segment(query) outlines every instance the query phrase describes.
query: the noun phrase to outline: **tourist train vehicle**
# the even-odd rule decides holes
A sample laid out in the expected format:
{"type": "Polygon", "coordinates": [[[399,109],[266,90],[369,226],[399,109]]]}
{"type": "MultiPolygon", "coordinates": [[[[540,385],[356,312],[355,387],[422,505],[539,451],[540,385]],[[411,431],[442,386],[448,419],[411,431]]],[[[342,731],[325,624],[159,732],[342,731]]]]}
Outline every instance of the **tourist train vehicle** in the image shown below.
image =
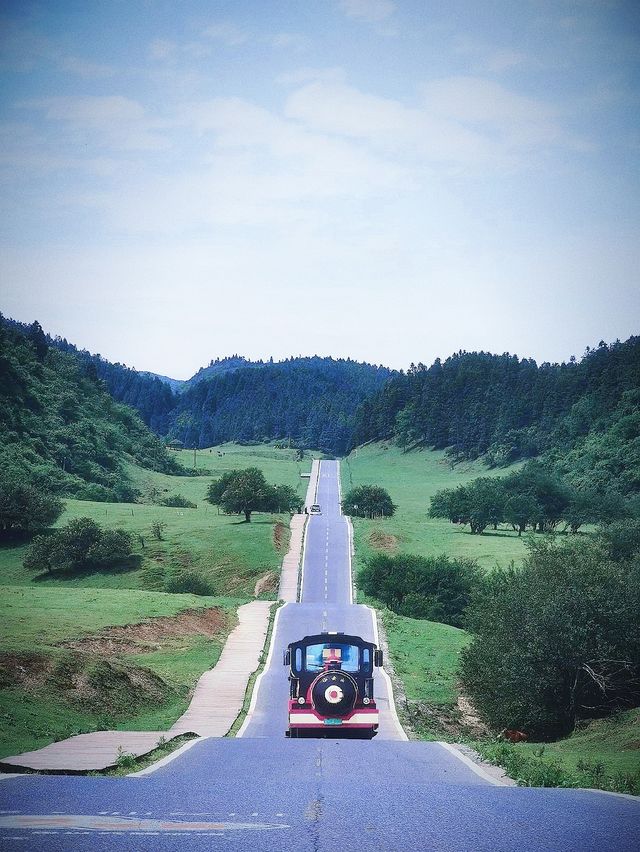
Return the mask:
{"type": "Polygon", "coordinates": [[[377,733],[379,721],[378,710],[374,699],[373,680],[374,667],[382,666],[382,652],[376,645],[357,636],[334,632],[324,632],[290,643],[284,653],[284,664],[289,666],[289,725],[286,735],[293,738],[304,736],[349,736],[370,739],[377,733]]]}

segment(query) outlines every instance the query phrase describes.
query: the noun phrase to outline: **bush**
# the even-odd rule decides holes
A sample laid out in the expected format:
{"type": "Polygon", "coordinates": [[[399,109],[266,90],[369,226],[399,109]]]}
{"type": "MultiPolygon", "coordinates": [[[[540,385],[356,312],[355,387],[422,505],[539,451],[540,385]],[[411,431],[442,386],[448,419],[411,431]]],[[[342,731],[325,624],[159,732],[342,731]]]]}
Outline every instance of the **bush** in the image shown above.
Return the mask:
{"type": "Polygon", "coordinates": [[[536,539],[529,544],[530,552],[522,567],[493,572],[475,591],[467,615],[467,625],[475,638],[462,655],[461,678],[484,719],[495,728],[515,728],[540,737],[558,736],[572,730],[577,720],[640,704],[640,559],[614,562],[600,543],[574,538],[560,542],[536,539]]]}
{"type": "Polygon", "coordinates": [[[384,516],[389,517],[394,514],[396,507],[393,503],[389,494],[384,488],[377,486],[364,485],[349,490],[342,503],[343,512],[347,515],[365,518],[374,518],[384,516]]]}
{"type": "Polygon", "coordinates": [[[173,574],[165,583],[165,591],[173,593],[190,593],[195,595],[204,596],[215,595],[214,585],[201,575],[193,571],[180,571],[173,574]]]}
{"type": "Polygon", "coordinates": [[[370,558],[359,575],[359,584],[365,593],[383,602],[388,608],[401,615],[446,623],[458,627],[462,626],[462,616],[469,602],[471,593],[481,580],[479,569],[473,560],[461,559],[454,560],[444,555],[428,558],[406,554],[391,555],[379,553],[370,558]]]}
{"type": "Polygon", "coordinates": [[[170,507],[196,509],[198,505],[190,501],[182,495],[178,493],[179,494],[170,495],[160,500],[160,505],[170,507]]]}
{"type": "Polygon", "coordinates": [[[33,541],[24,561],[25,568],[36,571],[48,571],[72,572],[89,568],[103,568],[122,563],[132,555],[131,535],[122,529],[104,530],[94,521],[88,518],[80,518],[71,521],[65,526],[51,534],[38,536],[33,541]]]}

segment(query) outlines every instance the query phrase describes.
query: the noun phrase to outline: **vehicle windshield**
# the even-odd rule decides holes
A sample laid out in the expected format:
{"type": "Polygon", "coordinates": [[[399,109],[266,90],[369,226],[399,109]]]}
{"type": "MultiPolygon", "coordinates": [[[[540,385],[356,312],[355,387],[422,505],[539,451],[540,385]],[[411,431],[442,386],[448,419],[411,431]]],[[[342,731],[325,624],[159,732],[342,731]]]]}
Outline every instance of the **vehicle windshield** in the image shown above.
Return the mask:
{"type": "Polygon", "coordinates": [[[321,671],[326,668],[337,668],[349,672],[359,672],[359,647],[355,645],[330,642],[308,645],[306,651],[305,666],[307,671],[321,671]]]}

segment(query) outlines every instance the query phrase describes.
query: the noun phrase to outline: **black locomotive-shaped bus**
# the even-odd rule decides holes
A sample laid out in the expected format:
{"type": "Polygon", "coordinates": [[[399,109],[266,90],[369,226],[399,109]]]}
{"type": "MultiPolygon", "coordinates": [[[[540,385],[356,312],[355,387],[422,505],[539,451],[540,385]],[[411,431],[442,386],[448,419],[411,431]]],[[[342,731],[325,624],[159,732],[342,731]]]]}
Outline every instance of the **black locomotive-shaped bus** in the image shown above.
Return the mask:
{"type": "Polygon", "coordinates": [[[356,636],[339,633],[324,632],[290,643],[284,654],[284,664],[289,666],[289,724],[286,737],[350,735],[370,739],[377,733],[379,721],[378,712],[374,699],[373,680],[373,667],[382,665],[382,651],[373,643],[356,636]]]}

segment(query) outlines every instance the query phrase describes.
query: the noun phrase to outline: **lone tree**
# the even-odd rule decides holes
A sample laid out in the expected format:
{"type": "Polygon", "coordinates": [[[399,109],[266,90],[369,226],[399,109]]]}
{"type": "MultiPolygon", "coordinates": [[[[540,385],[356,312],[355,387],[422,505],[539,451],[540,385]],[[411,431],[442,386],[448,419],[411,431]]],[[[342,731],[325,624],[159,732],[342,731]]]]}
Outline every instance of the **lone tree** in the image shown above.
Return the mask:
{"type": "Polygon", "coordinates": [[[257,467],[229,471],[210,484],[206,498],[208,502],[221,507],[226,514],[244,514],[246,523],[250,522],[252,513],[256,511],[261,512],[272,512],[279,511],[284,508],[290,510],[292,502],[292,493],[272,486],[267,482],[263,474],[257,467]]]}
{"type": "Polygon", "coordinates": [[[396,507],[387,491],[383,488],[378,486],[363,485],[349,490],[342,503],[342,508],[345,515],[367,518],[373,518],[383,516],[390,516],[394,514],[396,507]]]}

